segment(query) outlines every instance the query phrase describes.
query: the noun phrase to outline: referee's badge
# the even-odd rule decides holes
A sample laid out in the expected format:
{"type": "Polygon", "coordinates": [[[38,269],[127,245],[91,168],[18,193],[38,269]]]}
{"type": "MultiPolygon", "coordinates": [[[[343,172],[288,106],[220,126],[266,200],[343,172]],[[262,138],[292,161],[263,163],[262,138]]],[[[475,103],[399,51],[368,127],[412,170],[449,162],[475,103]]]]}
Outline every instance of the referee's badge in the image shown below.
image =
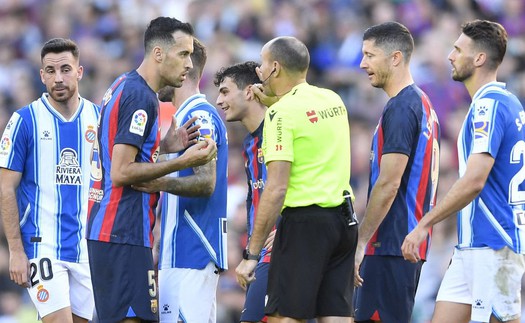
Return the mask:
{"type": "Polygon", "coordinates": [[[156,314],[158,310],[158,304],[157,299],[152,299],[151,301],[150,299],[151,305],[151,309],[152,313],[156,314]]]}

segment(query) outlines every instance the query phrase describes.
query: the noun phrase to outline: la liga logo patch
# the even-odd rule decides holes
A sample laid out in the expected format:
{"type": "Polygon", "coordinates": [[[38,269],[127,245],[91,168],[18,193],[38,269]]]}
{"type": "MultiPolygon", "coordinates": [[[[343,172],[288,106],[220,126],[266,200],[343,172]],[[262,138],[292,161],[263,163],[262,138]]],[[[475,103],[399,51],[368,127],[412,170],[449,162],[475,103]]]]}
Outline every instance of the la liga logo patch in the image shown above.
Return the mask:
{"type": "Polygon", "coordinates": [[[3,137],[0,143],[0,146],[1,150],[5,151],[9,149],[11,145],[11,141],[8,137],[3,137]]]}
{"type": "Polygon", "coordinates": [[[136,111],[135,111],[132,117],[132,118],[129,130],[132,133],[142,136],[144,135],[145,130],[148,118],[148,116],[145,110],[141,109],[136,111]]]}

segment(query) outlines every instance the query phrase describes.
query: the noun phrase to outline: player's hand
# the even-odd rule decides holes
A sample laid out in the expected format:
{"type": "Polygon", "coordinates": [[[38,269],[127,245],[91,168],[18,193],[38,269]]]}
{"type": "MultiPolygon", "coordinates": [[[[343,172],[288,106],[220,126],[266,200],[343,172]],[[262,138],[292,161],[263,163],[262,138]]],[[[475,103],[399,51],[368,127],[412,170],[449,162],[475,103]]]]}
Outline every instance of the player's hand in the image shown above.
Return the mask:
{"type": "Polygon", "coordinates": [[[216,157],[217,153],[217,148],[216,144],[212,139],[208,138],[203,138],[195,144],[189,147],[179,158],[184,158],[188,167],[193,167],[200,166],[206,164],[216,157]]]}
{"type": "Polygon", "coordinates": [[[249,98],[253,99],[268,107],[269,107],[279,100],[279,98],[275,96],[271,96],[267,95],[264,91],[264,88],[262,84],[254,84],[249,87],[248,93],[249,97],[249,98]]]}
{"type": "Polygon", "coordinates": [[[406,236],[401,247],[401,250],[403,254],[404,259],[409,261],[415,263],[421,260],[419,253],[419,248],[421,244],[428,234],[428,231],[418,225],[415,229],[406,236]]]}
{"type": "Polygon", "coordinates": [[[26,288],[30,287],[29,280],[30,264],[27,256],[24,251],[20,251],[16,252],[10,252],[10,258],[9,267],[10,279],[18,285],[26,288]]]}
{"type": "Polygon", "coordinates": [[[199,119],[196,116],[190,119],[180,127],[177,127],[176,119],[175,116],[172,116],[172,121],[171,125],[166,134],[161,144],[161,153],[173,153],[178,152],[196,143],[199,135],[199,131],[200,125],[194,125],[195,121],[199,119]]]}
{"type": "Polygon", "coordinates": [[[236,275],[237,281],[241,287],[245,290],[246,290],[248,284],[252,282],[256,279],[255,274],[255,269],[258,263],[256,260],[247,260],[243,259],[237,267],[235,271],[236,275]]]}
{"type": "Polygon", "coordinates": [[[364,250],[365,246],[360,244],[359,243],[356,249],[355,259],[354,276],[354,286],[357,287],[361,287],[363,282],[364,282],[363,278],[359,275],[360,266],[364,258],[364,250]]]}

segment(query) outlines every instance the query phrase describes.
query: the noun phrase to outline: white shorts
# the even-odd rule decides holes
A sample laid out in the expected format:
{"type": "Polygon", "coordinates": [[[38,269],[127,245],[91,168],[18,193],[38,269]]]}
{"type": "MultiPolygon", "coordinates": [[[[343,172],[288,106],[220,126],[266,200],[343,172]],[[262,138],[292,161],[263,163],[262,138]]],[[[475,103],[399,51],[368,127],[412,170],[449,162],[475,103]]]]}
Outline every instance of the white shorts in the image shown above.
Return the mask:
{"type": "Polygon", "coordinates": [[[510,249],[506,247],[499,250],[495,250],[487,248],[455,250],[451,263],[445,274],[435,301],[442,301],[466,304],[471,304],[471,321],[489,322],[491,314],[501,321],[507,321],[519,318],[521,314],[521,282],[525,269],[525,256],[515,253],[510,249]]]}
{"type": "Polygon", "coordinates": [[[216,323],[216,293],[219,276],[218,271],[214,263],[210,262],[203,270],[180,268],[175,268],[161,269],[158,274],[160,321],[165,322],[175,323],[179,321],[188,322],[216,323]]]}
{"type": "Polygon", "coordinates": [[[27,289],[31,299],[35,306],[41,318],[56,311],[70,306],[72,313],[80,317],[91,320],[94,312],[94,299],[90,274],[89,263],[76,263],[68,262],[47,258],[30,259],[30,283],[31,287],[27,289]]]}

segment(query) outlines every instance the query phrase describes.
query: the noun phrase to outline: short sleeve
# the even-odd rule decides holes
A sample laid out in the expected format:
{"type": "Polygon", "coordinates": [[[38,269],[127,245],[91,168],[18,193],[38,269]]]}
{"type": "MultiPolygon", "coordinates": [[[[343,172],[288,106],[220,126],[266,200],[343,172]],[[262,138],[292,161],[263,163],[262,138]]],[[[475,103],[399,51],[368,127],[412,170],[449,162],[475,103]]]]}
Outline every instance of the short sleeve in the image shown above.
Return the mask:
{"type": "Polygon", "coordinates": [[[496,104],[497,102],[491,98],[482,98],[475,101],[471,119],[473,132],[473,142],[472,153],[489,153],[494,157],[497,155],[505,129],[504,128],[506,123],[502,120],[498,120],[498,118],[504,118],[497,113],[496,104]]]}
{"type": "Polygon", "coordinates": [[[28,133],[29,128],[20,114],[15,112],[10,119],[6,126],[0,142],[0,167],[6,168],[18,172],[23,172],[26,160],[29,142],[28,141],[32,136],[28,133]]]}
{"type": "Polygon", "coordinates": [[[114,144],[128,144],[140,148],[144,143],[157,119],[158,113],[158,103],[156,99],[148,95],[140,95],[139,91],[127,91],[124,89],[120,105],[118,111],[118,124],[114,144]]]}
{"type": "Polygon", "coordinates": [[[394,153],[399,153],[410,156],[414,142],[417,139],[419,130],[419,121],[414,111],[408,106],[392,106],[385,110],[382,120],[382,125],[384,142],[383,143],[383,154],[394,153]]]}
{"type": "Polygon", "coordinates": [[[263,134],[263,151],[265,158],[265,163],[276,160],[293,162],[294,158],[294,152],[293,148],[294,138],[294,117],[288,113],[286,109],[278,109],[278,107],[272,107],[267,110],[265,118],[263,134]]]}

